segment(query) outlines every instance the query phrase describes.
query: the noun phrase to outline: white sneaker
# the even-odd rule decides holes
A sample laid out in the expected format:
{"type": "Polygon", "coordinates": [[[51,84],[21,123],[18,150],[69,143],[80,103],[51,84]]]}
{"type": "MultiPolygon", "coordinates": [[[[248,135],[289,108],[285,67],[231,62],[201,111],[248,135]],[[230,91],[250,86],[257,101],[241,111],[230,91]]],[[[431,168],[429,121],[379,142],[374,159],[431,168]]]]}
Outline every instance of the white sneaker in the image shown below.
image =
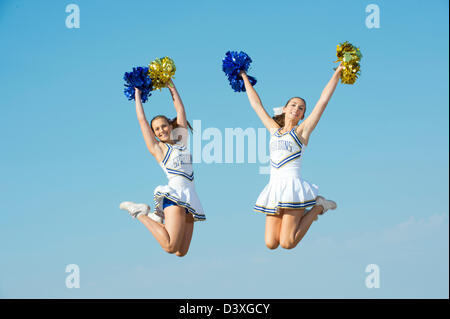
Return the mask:
{"type": "Polygon", "coordinates": [[[159,223],[163,224],[163,219],[160,215],[155,212],[153,212],[146,215],[149,217],[153,220],[159,223]]]}
{"type": "Polygon", "coordinates": [[[148,215],[150,208],[148,205],[144,204],[137,204],[133,202],[125,201],[120,204],[120,209],[127,210],[129,213],[133,218],[137,218],[140,214],[148,215]]]}
{"type": "Polygon", "coordinates": [[[331,200],[328,200],[321,196],[317,196],[316,201],[316,205],[319,205],[323,207],[323,211],[320,215],[324,214],[327,210],[331,209],[333,210],[337,208],[337,203],[331,200]]]}

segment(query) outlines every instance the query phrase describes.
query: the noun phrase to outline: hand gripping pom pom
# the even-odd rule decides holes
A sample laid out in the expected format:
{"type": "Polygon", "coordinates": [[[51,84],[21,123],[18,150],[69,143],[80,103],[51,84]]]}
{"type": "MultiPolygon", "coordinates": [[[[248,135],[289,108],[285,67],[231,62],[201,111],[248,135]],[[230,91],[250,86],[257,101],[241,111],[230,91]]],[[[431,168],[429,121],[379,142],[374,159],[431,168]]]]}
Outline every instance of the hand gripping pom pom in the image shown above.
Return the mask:
{"type": "Polygon", "coordinates": [[[167,86],[167,84],[171,79],[175,75],[176,67],[173,60],[166,56],[160,59],[156,59],[149,64],[148,73],[153,82],[153,88],[161,90],[163,88],[167,86]]]}
{"type": "Polygon", "coordinates": [[[147,75],[148,71],[148,67],[134,67],[132,72],[126,72],[123,77],[126,83],[125,84],[124,93],[128,100],[132,100],[135,99],[135,88],[141,89],[141,99],[144,104],[152,93],[149,93],[153,90],[152,85],[152,79],[147,75]]]}
{"type": "Polygon", "coordinates": [[[336,62],[340,61],[343,68],[341,72],[341,83],[348,84],[355,84],[356,80],[360,74],[360,61],[362,57],[360,50],[347,41],[338,45],[337,46],[337,50],[336,54],[338,59],[336,62]]]}
{"type": "MultiPolygon", "coordinates": [[[[232,88],[235,92],[245,92],[245,85],[243,80],[239,73],[242,70],[247,72],[251,62],[252,62],[251,58],[244,52],[240,51],[241,52],[233,51],[227,51],[225,57],[223,60],[222,69],[227,76],[230,84],[232,88]]],[[[250,82],[253,87],[257,82],[256,77],[248,76],[250,82]]]]}

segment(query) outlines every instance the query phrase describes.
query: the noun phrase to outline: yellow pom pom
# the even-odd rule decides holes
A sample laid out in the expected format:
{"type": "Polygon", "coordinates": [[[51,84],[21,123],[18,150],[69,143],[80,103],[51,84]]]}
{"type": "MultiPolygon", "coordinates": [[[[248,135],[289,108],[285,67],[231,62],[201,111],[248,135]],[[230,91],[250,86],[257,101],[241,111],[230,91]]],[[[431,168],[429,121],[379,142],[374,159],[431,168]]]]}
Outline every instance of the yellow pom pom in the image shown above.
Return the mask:
{"type": "Polygon", "coordinates": [[[341,83],[348,84],[354,84],[360,73],[360,61],[362,57],[360,50],[347,41],[338,45],[337,44],[337,49],[336,54],[338,59],[343,67],[341,74],[341,83]]]}
{"type": "Polygon", "coordinates": [[[149,64],[149,68],[148,75],[152,79],[152,83],[153,89],[157,89],[161,90],[161,88],[166,87],[171,78],[175,75],[176,68],[173,60],[166,56],[165,58],[156,59],[149,64]]]}

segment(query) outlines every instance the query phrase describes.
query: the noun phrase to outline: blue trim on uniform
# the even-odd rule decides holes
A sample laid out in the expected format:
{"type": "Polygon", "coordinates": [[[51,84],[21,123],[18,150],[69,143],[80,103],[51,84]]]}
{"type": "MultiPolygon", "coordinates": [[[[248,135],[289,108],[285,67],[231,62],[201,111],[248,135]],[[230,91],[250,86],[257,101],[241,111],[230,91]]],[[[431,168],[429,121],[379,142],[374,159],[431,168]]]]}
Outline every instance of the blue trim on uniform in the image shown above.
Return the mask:
{"type": "Polygon", "coordinates": [[[173,146],[167,143],[164,143],[167,145],[168,149],[164,158],[162,162],[166,169],[167,173],[177,175],[179,175],[191,181],[193,181],[194,177],[194,173],[190,174],[190,175],[184,172],[170,168],[166,167],[166,165],[169,160],[173,150],[175,148],[179,150],[183,150],[187,148],[184,146],[173,146]]]}
{"type": "MultiPolygon", "coordinates": [[[[163,206],[163,210],[168,207],[173,206],[178,206],[176,202],[166,197],[164,197],[162,205],[163,206]]],[[[185,208],[185,212],[188,213],[189,213],[188,209],[184,207],[185,208]]]]}
{"type": "Polygon", "coordinates": [[[179,175],[186,178],[187,179],[191,181],[193,181],[194,177],[194,175],[193,171],[191,175],[190,175],[181,171],[176,170],[172,169],[166,167],[167,172],[170,174],[179,175]]]}
{"type": "Polygon", "coordinates": [[[165,166],[168,160],[169,159],[172,152],[172,148],[169,144],[165,143],[168,147],[168,151],[166,153],[164,158],[162,162],[164,166],[165,166]]]}
{"type": "Polygon", "coordinates": [[[171,145],[172,147],[182,151],[186,149],[186,146],[184,145],[178,145],[174,144],[176,145],[171,145]]]}
{"type": "Polygon", "coordinates": [[[295,127],[289,131],[282,134],[279,133],[279,131],[283,128],[280,128],[276,131],[274,135],[278,137],[281,137],[291,132],[295,127]]]}
{"type": "Polygon", "coordinates": [[[277,168],[277,169],[283,166],[289,162],[295,159],[300,157],[301,155],[301,151],[298,152],[293,154],[282,160],[281,162],[277,163],[276,163],[271,160],[271,163],[272,167],[277,168]]]}
{"type": "Polygon", "coordinates": [[[301,150],[303,146],[296,134],[295,132],[291,131],[290,134],[294,139],[297,143],[299,146],[301,150]]]}
{"type": "Polygon", "coordinates": [[[256,211],[266,213],[272,214],[276,214],[276,209],[271,209],[265,208],[255,205],[253,209],[256,211]]]}
{"type": "MultiPolygon", "coordinates": [[[[190,204],[179,200],[168,193],[164,193],[158,192],[154,195],[154,199],[155,205],[156,207],[160,206],[158,199],[161,197],[167,198],[169,200],[175,203],[176,206],[184,207],[187,211],[187,212],[192,213],[195,219],[198,220],[206,220],[206,216],[202,214],[198,214],[193,207],[190,206],[190,204]]],[[[164,198],[163,200],[163,207],[164,205],[164,198]]]]}
{"type": "Polygon", "coordinates": [[[288,156],[277,163],[271,160],[271,163],[272,167],[277,168],[277,169],[283,166],[289,162],[300,157],[302,152],[302,144],[299,140],[294,131],[295,130],[297,126],[296,126],[289,131],[290,132],[286,132],[281,135],[278,132],[281,128],[274,134],[275,136],[280,137],[285,135],[289,133],[289,135],[293,138],[295,143],[299,146],[300,150],[288,156]]]}
{"type": "Polygon", "coordinates": [[[298,202],[299,203],[287,203],[279,202],[277,206],[275,208],[271,208],[260,206],[259,206],[255,204],[253,210],[255,211],[264,213],[269,214],[277,214],[277,209],[279,208],[296,209],[303,208],[311,206],[314,206],[316,203],[316,199],[308,201],[302,203],[298,202]]]}
{"type": "Polygon", "coordinates": [[[303,203],[294,203],[296,204],[288,203],[279,203],[279,207],[286,208],[302,208],[306,206],[316,205],[316,201],[315,200],[311,200],[303,203]]]}

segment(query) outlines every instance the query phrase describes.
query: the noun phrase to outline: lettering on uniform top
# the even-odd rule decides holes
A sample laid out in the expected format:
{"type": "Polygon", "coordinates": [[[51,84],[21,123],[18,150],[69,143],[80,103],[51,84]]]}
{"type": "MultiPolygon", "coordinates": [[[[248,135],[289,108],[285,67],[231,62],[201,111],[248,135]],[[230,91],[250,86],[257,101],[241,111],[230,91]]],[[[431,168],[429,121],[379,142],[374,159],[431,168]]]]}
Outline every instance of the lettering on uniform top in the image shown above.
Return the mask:
{"type": "Polygon", "coordinates": [[[189,154],[182,154],[173,158],[172,163],[174,167],[174,168],[178,168],[183,165],[186,164],[192,164],[192,156],[189,154]]]}
{"type": "Polygon", "coordinates": [[[281,140],[275,140],[270,143],[270,150],[271,152],[275,151],[284,150],[291,152],[292,152],[292,150],[293,146],[291,141],[281,140]]]}

